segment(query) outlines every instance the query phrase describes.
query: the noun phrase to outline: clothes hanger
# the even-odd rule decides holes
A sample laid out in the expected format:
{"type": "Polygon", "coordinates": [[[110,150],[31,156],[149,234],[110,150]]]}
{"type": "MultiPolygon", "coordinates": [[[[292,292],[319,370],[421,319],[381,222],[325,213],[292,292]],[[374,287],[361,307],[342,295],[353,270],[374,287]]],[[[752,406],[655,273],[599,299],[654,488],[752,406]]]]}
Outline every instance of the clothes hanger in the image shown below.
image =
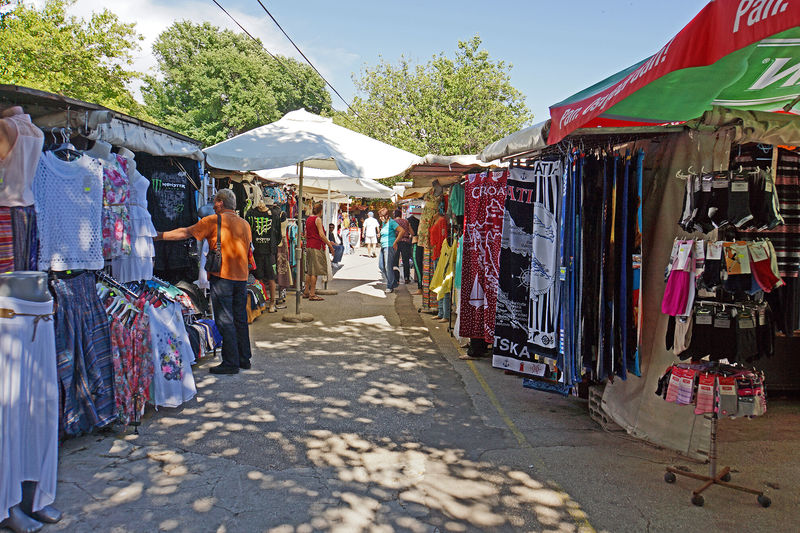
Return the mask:
{"type": "MultiPolygon", "coordinates": [[[[59,128],[58,131],[61,137],[61,144],[55,147],[52,151],[58,158],[67,161],[73,161],[83,156],[70,141],[70,137],[72,132],[71,128],[67,127],[68,128],[59,128]]],[[[55,132],[53,132],[54,138],[55,140],[55,132]]]]}

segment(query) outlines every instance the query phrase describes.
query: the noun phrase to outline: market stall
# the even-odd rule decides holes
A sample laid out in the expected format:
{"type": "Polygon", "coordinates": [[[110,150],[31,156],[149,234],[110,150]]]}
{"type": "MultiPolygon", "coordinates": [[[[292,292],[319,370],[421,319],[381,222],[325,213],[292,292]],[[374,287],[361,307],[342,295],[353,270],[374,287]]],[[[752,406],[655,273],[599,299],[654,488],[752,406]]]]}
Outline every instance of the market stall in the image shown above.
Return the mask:
{"type": "MultiPolygon", "coordinates": [[[[512,163],[501,250],[523,267],[516,275],[525,285],[527,297],[508,300],[496,314],[499,330],[501,319],[517,334],[495,334],[494,361],[499,368],[510,368],[527,376],[526,386],[568,393],[587,381],[608,380],[602,403],[604,411],[631,434],[696,457],[707,457],[710,423],[690,410],[676,410],[654,395],[659,378],[685,348],[672,346],[679,330],[685,343],[688,323],[697,327],[697,309],[689,302],[724,299],[728,313],[739,300],[767,299],[787,323],[783,329],[788,337],[797,326],[790,307],[797,275],[793,199],[800,184],[795,179],[798,117],[791,113],[798,100],[790,66],[800,61],[794,42],[800,21],[797,7],[721,1],[712,2],[660,52],[550,108],[552,118],[490,145],[480,154],[483,161],[500,157],[512,163]],[[665,267],[685,294],[701,274],[697,264],[719,267],[719,258],[709,259],[709,242],[763,242],[773,243],[776,252],[751,256],[773,258],[785,288],[750,287],[752,295],[712,284],[714,299],[706,291],[676,302],[671,312],[682,321],[672,327],[665,306],[665,267]],[[775,226],[762,223],[767,208],[748,205],[748,197],[777,207],[785,223],[775,226]],[[731,218],[685,222],[687,205],[711,218],[732,209],[731,218]],[[524,221],[509,202],[532,203],[533,221],[524,221]],[[675,253],[684,250],[695,266],[674,268],[675,253]],[[734,212],[745,205],[760,223],[734,212]],[[542,190],[561,190],[554,203],[552,194],[539,196],[542,190]],[[523,192],[525,182],[533,185],[534,193],[523,192]],[[557,307],[540,308],[558,297],[557,307]]],[[[770,364],[749,348],[739,361],[746,365],[770,364]]],[[[500,286],[511,284],[514,273],[501,274],[500,286]]],[[[755,281],[727,272],[742,284],[755,281]]],[[[780,336],[775,342],[775,359],[779,359],[780,336]]]]}
{"type": "MultiPolygon", "coordinates": [[[[413,251],[414,263],[418,278],[418,286],[422,294],[422,311],[435,314],[448,322],[450,331],[457,336],[462,322],[461,257],[464,242],[469,243],[470,236],[465,234],[466,230],[491,219],[493,215],[485,210],[465,218],[465,205],[470,204],[470,199],[465,198],[465,189],[471,186],[470,176],[503,174],[491,172],[504,166],[497,161],[483,162],[473,155],[444,156],[428,154],[406,170],[402,176],[412,181],[412,186],[405,191],[405,198],[420,200],[421,212],[419,216],[413,215],[411,219],[417,236],[413,251]],[[451,306],[455,313],[455,324],[452,319],[451,306]]],[[[484,339],[482,334],[475,336],[484,339]]]]}
{"type": "Polygon", "coordinates": [[[27,514],[44,509],[54,500],[58,439],[84,434],[99,429],[137,427],[146,405],[178,407],[196,394],[191,364],[217,346],[218,338],[213,320],[206,319],[205,297],[195,284],[198,263],[185,245],[171,250],[152,246],[156,231],[195,222],[204,176],[200,142],[100,106],[23,87],[2,85],[0,89],[3,152],[0,156],[0,232],[2,239],[0,262],[0,364],[0,397],[3,401],[0,430],[4,444],[0,468],[0,520],[12,513],[11,528],[19,526],[15,510],[20,500],[36,502],[27,514]],[[159,273],[174,275],[168,282],[159,273]]]}

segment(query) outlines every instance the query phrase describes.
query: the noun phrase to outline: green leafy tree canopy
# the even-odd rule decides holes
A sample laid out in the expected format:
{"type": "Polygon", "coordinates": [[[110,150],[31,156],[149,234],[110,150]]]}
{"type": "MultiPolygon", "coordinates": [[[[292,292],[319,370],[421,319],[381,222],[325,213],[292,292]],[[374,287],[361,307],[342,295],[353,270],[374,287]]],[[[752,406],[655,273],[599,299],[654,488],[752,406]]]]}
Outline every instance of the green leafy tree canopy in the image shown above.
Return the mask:
{"type": "Polygon", "coordinates": [[[523,95],[511,85],[509,77],[511,66],[501,61],[492,61],[487,51],[480,48],[481,40],[477,35],[467,42],[459,41],[455,59],[448,58],[443,53],[436,55],[425,65],[413,65],[403,57],[396,66],[382,61],[374,68],[363,67],[360,79],[354,79],[358,95],[351,106],[358,117],[349,112],[347,117],[337,116],[336,121],[348,127],[356,126],[362,133],[419,155],[430,153],[442,155],[475,154],[492,142],[528,125],[534,118],[525,104],[523,95]]]}
{"type": "Polygon", "coordinates": [[[161,33],[154,46],[154,54],[158,62],[158,75],[146,77],[143,93],[148,112],[164,126],[212,145],[255,127],[277,120],[286,113],[301,107],[318,114],[331,112],[331,99],[323,80],[310,68],[292,59],[280,57],[280,63],[274,59],[257,43],[245,35],[221,29],[208,23],[196,24],[179,20],[161,33]]]}
{"type": "Polygon", "coordinates": [[[142,116],[143,108],[133,97],[126,86],[140,74],[129,69],[132,63],[132,52],[139,49],[137,42],[142,38],[134,29],[135,25],[122,23],[117,16],[107,10],[94,14],[87,20],[68,15],[67,9],[75,0],[48,0],[40,10],[18,2],[13,8],[10,0],[0,0],[0,83],[20,85],[63,95],[102,105],[133,115],[142,116]]]}

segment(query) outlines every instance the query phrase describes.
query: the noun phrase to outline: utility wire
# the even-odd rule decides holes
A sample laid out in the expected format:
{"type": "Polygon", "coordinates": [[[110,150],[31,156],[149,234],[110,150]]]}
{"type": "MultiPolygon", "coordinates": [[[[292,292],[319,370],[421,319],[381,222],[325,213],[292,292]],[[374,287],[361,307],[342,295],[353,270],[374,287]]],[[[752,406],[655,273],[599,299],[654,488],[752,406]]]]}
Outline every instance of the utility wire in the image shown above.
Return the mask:
{"type": "MultiPolygon", "coordinates": [[[[302,83],[277,56],[273,54],[266,48],[262,42],[255,37],[248,31],[216,0],[212,0],[238,27],[274,59],[281,65],[288,75],[294,79],[297,83],[299,87],[302,83]]],[[[261,4],[263,8],[286,36],[314,70],[323,80],[339,97],[356,117],[359,115],[354,111],[350,105],[322,75],[313,65],[299,49],[280,26],[265,7],[261,4]]],[[[344,117],[347,121],[352,123],[346,113],[339,116],[344,117]]]]}
{"type": "Polygon", "coordinates": [[[236,25],[265,51],[283,67],[287,74],[289,74],[294,80],[300,84],[300,80],[295,77],[289,69],[277,56],[273,54],[255,37],[249,32],[216,0],[212,0],[236,25]]]}
{"type": "Polygon", "coordinates": [[[256,0],[262,8],[291,43],[297,51],[335,94],[340,98],[351,112],[357,117],[359,116],[352,107],[312,63],[304,53],[299,48],[280,24],[260,0],[256,0]]]}

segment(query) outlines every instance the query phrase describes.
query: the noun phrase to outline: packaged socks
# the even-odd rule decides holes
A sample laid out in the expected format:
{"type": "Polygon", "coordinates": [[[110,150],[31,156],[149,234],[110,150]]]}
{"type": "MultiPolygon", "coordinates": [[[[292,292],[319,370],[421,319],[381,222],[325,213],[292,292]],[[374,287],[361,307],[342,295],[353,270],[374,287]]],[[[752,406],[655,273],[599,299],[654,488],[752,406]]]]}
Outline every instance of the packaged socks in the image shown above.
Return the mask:
{"type": "Polygon", "coordinates": [[[715,374],[701,374],[698,379],[698,385],[697,400],[694,412],[697,414],[711,413],[714,409],[714,390],[716,379],[715,374]]]}
{"type": "Polygon", "coordinates": [[[736,388],[736,379],[733,377],[728,377],[718,376],[719,392],[719,414],[725,416],[736,416],[738,409],[738,398],[736,388]]]}

